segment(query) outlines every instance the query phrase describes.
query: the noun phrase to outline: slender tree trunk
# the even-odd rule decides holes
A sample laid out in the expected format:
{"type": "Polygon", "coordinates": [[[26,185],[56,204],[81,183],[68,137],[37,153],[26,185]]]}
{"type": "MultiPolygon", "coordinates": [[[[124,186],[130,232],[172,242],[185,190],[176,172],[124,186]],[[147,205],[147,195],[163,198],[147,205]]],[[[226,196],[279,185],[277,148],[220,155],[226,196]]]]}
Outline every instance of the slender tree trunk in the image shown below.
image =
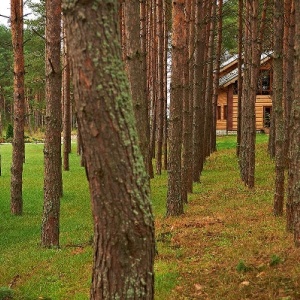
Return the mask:
{"type": "Polygon", "coordinates": [[[274,5],[274,42],[273,65],[273,111],[276,120],[275,125],[275,134],[276,138],[275,143],[275,183],[274,206],[274,215],[279,216],[283,215],[284,193],[285,189],[284,186],[285,156],[284,148],[285,136],[285,120],[284,113],[283,90],[283,44],[284,22],[284,12],[282,8],[284,7],[284,0],[275,0],[274,5]]]}
{"type": "Polygon", "coordinates": [[[203,151],[204,129],[204,118],[203,113],[204,109],[203,100],[203,91],[204,57],[205,34],[204,13],[204,4],[203,0],[198,0],[196,3],[196,14],[195,45],[195,58],[194,79],[195,83],[194,88],[193,118],[193,182],[200,182],[200,175],[204,159],[203,151]]]}
{"type": "Polygon", "coordinates": [[[144,160],[145,166],[149,166],[149,137],[150,131],[149,124],[147,94],[145,94],[146,86],[146,75],[144,67],[144,62],[146,53],[142,51],[142,43],[140,37],[140,0],[125,0],[124,10],[125,24],[125,61],[127,73],[130,85],[130,89],[132,97],[134,112],[136,121],[139,140],[139,144],[144,160]]]}
{"type": "Polygon", "coordinates": [[[69,170],[69,155],[71,152],[71,104],[70,81],[70,68],[68,54],[68,49],[65,41],[64,43],[64,54],[63,61],[64,59],[63,80],[63,89],[62,87],[63,95],[63,168],[65,171],[69,170]]]}
{"type": "Polygon", "coordinates": [[[217,120],[216,116],[217,102],[218,98],[219,82],[220,64],[221,60],[222,48],[222,33],[223,21],[222,23],[223,17],[223,0],[219,0],[218,3],[217,21],[218,23],[217,43],[216,46],[216,59],[214,74],[213,98],[213,118],[212,116],[213,122],[212,131],[211,148],[211,152],[213,152],[217,150],[216,145],[216,120],[217,120]]]}
{"type": "MultiPolygon", "coordinates": [[[[295,57],[294,49],[295,39],[294,41],[295,33],[295,1],[291,0],[290,25],[289,34],[290,32],[288,47],[289,59],[287,63],[288,65],[286,72],[287,72],[287,84],[290,88],[287,96],[288,98],[288,108],[289,120],[288,124],[289,144],[289,158],[288,163],[290,164],[291,155],[292,149],[290,145],[292,141],[293,133],[293,121],[292,116],[293,118],[292,112],[293,114],[292,108],[294,96],[294,87],[293,82],[295,69],[294,68],[294,55],[295,57]]],[[[292,189],[292,185],[290,182],[292,176],[289,175],[292,174],[290,165],[288,165],[289,174],[288,178],[289,183],[288,184],[288,188],[286,208],[287,223],[286,227],[287,231],[293,232],[293,211],[292,207],[293,201],[291,187],[292,189]]]]}
{"type": "Polygon", "coordinates": [[[24,98],[24,76],[25,72],[24,65],[23,38],[23,0],[11,0],[11,24],[12,40],[14,59],[14,104],[13,121],[14,134],[12,146],[13,146],[12,155],[11,180],[11,213],[15,215],[21,215],[23,211],[22,186],[23,164],[25,155],[24,136],[25,109],[24,98]]]}
{"type": "Polygon", "coordinates": [[[238,4],[239,6],[238,19],[239,24],[238,29],[238,107],[237,112],[238,110],[237,121],[237,144],[236,153],[239,158],[240,152],[241,134],[242,112],[242,103],[243,81],[242,71],[243,59],[243,20],[244,2],[243,0],[239,0],[238,4]]]}
{"type": "Polygon", "coordinates": [[[294,98],[292,107],[291,118],[292,125],[291,130],[290,156],[289,175],[288,203],[290,204],[290,208],[292,212],[292,220],[288,221],[293,224],[294,238],[294,242],[296,247],[300,247],[300,191],[299,187],[300,181],[300,150],[299,146],[300,142],[300,85],[298,84],[300,80],[300,11],[300,2],[295,0],[295,54],[294,93],[294,98]]]}
{"type": "Polygon", "coordinates": [[[141,153],[138,146],[138,140],[129,88],[123,67],[119,37],[118,10],[118,0],[112,1],[83,1],[70,4],[69,0],[64,0],[64,10],[66,17],[67,38],[70,51],[71,64],[73,68],[73,78],[75,93],[75,99],[86,162],[86,168],[90,189],[94,222],[94,261],[90,299],[154,299],[154,285],[153,266],[155,249],[154,240],[154,226],[149,197],[149,181],[145,169],[141,153]]]}
{"type": "Polygon", "coordinates": [[[167,113],[168,107],[168,56],[169,52],[168,41],[169,38],[167,22],[166,10],[167,8],[165,0],[163,3],[164,5],[164,13],[165,11],[164,20],[164,62],[163,60],[164,66],[164,114],[163,135],[163,169],[167,171],[168,149],[168,117],[167,113]]]}
{"type": "Polygon", "coordinates": [[[185,0],[181,0],[173,2],[172,9],[172,64],[171,87],[170,112],[169,144],[168,179],[167,206],[167,216],[177,216],[183,214],[182,188],[181,175],[181,159],[182,137],[182,102],[184,86],[184,79],[182,75],[182,68],[186,63],[187,58],[185,55],[184,49],[186,46],[186,32],[184,24],[185,20],[185,0]]]}
{"type": "Polygon", "coordinates": [[[62,116],[61,107],[61,67],[60,63],[61,27],[61,0],[46,0],[46,126],[44,152],[44,203],[42,225],[42,245],[45,247],[59,247],[59,228],[60,206],[60,198],[62,194],[61,139],[62,116]]]}
{"type": "Polygon", "coordinates": [[[193,191],[193,106],[194,98],[193,100],[194,78],[194,55],[195,27],[195,1],[189,0],[187,3],[187,16],[188,20],[187,27],[187,35],[188,39],[187,41],[188,45],[186,54],[188,58],[186,66],[187,77],[184,91],[183,128],[183,139],[182,172],[183,192],[182,194],[184,202],[187,202],[187,192],[192,193],[193,191]]]}
{"type": "Polygon", "coordinates": [[[150,158],[149,163],[149,172],[150,178],[154,178],[154,171],[153,167],[152,160],[155,156],[155,149],[157,121],[157,96],[155,92],[156,84],[156,73],[157,75],[156,66],[157,49],[156,32],[155,19],[156,13],[156,9],[155,0],[150,0],[148,11],[148,19],[149,25],[147,30],[148,34],[147,42],[148,41],[147,51],[148,55],[147,59],[148,65],[147,71],[148,93],[148,102],[150,114],[150,137],[149,154],[150,158]]]}
{"type": "Polygon", "coordinates": [[[157,10],[156,22],[157,48],[158,46],[157,57],[157,88],[156,86],[157,94],[157,125],[156,162],[156,173],[161,176],[162,164],[162,154],[163,136],[164,114],[164,106],[165,108],[164,101],[165,103],[164,94],[165,96],[164,89],[164,73],[165,75],[164,68],[164,41],[163,20],[164,22],[163,13],[163,0],[156,0],[156,12],[157,10]]]}
{"type": "MultiPolygon", "coordinates": [[[[185,63],[182,67],[183,71],[182,73],[184,82],[183,97],[182,101],[183,103],[182,126],[182,176],[181,180],[182,184],[182,200],[185,204],[188,202],[187,191],[187,182],[190,159],[192,158],[192,126],[190,126],[190,122],[192,119],[189,95],[190,85],[189,78],[189,59],[187,59],[185,63]]],[[[186,0],[186,20],[182,26],[185,26],[186,36],[186,40],[185,42],[187,46],[183,49],[183,55],[189,58],[190,34],[191,10],[191,0],[186,0]]]]}

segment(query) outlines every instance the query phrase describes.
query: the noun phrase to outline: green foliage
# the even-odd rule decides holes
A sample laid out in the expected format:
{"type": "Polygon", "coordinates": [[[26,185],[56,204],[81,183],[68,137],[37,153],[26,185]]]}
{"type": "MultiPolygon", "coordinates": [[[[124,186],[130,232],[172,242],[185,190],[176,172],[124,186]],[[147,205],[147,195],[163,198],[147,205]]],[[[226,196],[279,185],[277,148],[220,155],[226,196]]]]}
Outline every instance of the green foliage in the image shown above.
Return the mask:
{"type": "Polygon", "coordinates": [[[12,100],[13,82],[13,58],[11,38],[11,33],[9,28],[3,25],[0,25],[0,92],[5,99],[8,103],[12,100]]]}
{"type": "Polygon", "coordinates": [[[241,273],[244,272],[246,272],[250,270],[250,267],[246,265],[244,261],[242,260],[240,260],[236,267],[236,270],[241,273]]]}
{"type": "Polygon", "coordinates": [[[0,300],[9,300],[13,299],[13,290],[7,287],[0,287],[0,300]]]}
{"type": "Polygon", "coordinates": [[[14,135],[13,128],[12,124],[9,123],[7,127],[6,134],[6,140],[8,140],[12,139],[14,135]]]}
{"type": "Polygon", "coordinates": [[[222,40],[224,52],[227,52],[233,54],[237,53],[238,45],[237,46],[238,38],[237,40],[238,34],[238,1],[236,0],[229,0],[225,2],[224,1],[223,14],[223,42],[222,40]]]}
{"type": "Polygon", "coordinates": [[[275,266],[282,262],[282,259],[280,257],[275,254],[274,253],[271,257],[269,264],[271,266],[275,266]]]}

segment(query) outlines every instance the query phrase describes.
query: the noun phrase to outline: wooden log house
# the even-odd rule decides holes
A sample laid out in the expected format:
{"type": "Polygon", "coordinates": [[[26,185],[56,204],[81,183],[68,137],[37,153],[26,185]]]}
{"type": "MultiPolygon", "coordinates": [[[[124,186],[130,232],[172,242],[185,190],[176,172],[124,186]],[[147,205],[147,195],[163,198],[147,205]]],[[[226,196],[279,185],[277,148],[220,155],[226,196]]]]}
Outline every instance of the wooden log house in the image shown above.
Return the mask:
{"type": "MultiPolygon", "coordinates": [[[[238,60],[236,55],[226,61],[221,65],[220,74],[218,98],[216,115],[217,121],[217,131],[223,133],[237,130],[238,100],[238,60]]],[[[272,58],[270,53],[261,55],[261,60],[260,71],[257,89],[257,93],[255,106],[256,122],[256,127],[257,131],[261,131],[268,132],[270,125],[270,117],[272,110],[272,100],[271,96],[272,92],[272,58]]]]}

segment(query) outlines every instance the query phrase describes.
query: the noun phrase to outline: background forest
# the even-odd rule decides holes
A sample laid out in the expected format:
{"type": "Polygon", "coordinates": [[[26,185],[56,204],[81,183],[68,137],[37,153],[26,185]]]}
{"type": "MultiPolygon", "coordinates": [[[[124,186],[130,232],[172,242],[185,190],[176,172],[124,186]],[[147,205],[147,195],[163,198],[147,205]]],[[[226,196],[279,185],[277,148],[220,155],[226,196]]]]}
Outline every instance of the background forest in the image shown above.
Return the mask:
{"type": "Polygon", "coordinates": [[[4,219],[1,238],[0,299],[201,299],[299,299],[299,272],[300,219],[299,100],[299,57],[300,3],[293,0],[183,0],[171,1],[155,0],[89,1],[47,0],[38,2],[26,1],[35,17],[23,17],[23,0],[12,0],[9,26],[0,25],[0,155],[1,210],[4,219]],[[237,60],[237,79],[234,84],[237,97],[237,129],[232,136],[217,137],[218,102],[223,67],[232,60],[237,60]],[[269,57],[271,61],[271,83],[272,114],[268,116],[269,135],[260,132],[256,125],[256,101],[260,82],[261,57],[269,57]]]}

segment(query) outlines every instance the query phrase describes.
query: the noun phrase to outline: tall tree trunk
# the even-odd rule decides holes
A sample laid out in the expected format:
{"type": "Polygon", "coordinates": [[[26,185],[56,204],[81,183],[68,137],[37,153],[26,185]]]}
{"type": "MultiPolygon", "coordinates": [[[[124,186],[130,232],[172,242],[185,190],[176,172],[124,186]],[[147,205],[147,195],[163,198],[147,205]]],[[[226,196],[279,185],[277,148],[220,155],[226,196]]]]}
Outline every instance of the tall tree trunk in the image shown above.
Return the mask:
{"type": "MultiPolygon", "coordinates": [[[[288,51],[289,59],[287,63],[287,83],[286,83],[289,87],[289,91],[287,96],[288,100],[288,108],[289,120],[288,124],[289,144],[289,157],[290,159],[292,150],[290,146],[292,139],[293,131],[292,108],[294,96],[294,87],[293,82],[295,69],[294,66],[294,51],[295,38],[294,40],[295,34],[295,1],[291,0],[291,4],[289,36],[288,51]]],[[[291,196],[291,188],[292,184],[290,182],[292,176],[290,176],[291,171],[290,170],[291,168],[289,164],[288,194],[287,196],[286,211],[287,221],[286,230],[292,232],[293,230],[293,210],[292,206],[293,202],[293,198],[291,196]]],[[[290,161],[287,162],[290,163],[290,161]]]]}
{"type": "Polygon", "coordinates": [[[223,0],[219,0],[218,3],[217,19],[216,22],[218,22],[217,40],[216,47],[216,54],[214,76],[213,97],[213,117],[211,145],[211,152],[213,152],[217,150],[216,145],[216,119],[217,121],[216,113],[218,96],[219,84],[219,78],[220,68],[222,49],[222,35],[223,21],[222,23],[223,17],[223,0]]]}
{"type": "Polygon", "coordinates": [[[273,66],[273,112],[276,120],[275,125],[275,138],[276,136],[275,145],[275,183],[274,206],[274,215],[279,216],[283,215],[284,192],[284,187],[285,155],[284,149],[285,133],[285,122],[284,113],[283,90],[283,44],[284,22],[284,0],[274,0],[274,41],[273,66]]]}
{"type": "Polygon", "coordinates": [[[136,120],[139,140],[139,144],[144,160],[145,166],[149,166],[149,137],[150,133],[148,111],[148,107],[147,96],[145,92],[146,88],[146,75],[144,67],[144,61],[146,58],[146,53],[142,51],[142,43],[140,37],[140,0],[125,0],[124,10],[125,24],[125,61],[127,74],[129,81],[133,104],[135,118],[136,120]]]}
{"type": "Polygon", "coordinates": [[[163,60],[164,66],[164,114],[163,135],[163,169],[167,171],[168,149],[168,113],[167,115],[168,107],[168,69],[169,65],[168,61],[169,47],[168,48],[169,42],[168,44],[169,36],[167,22],[168,22],[167,18],[166,13],[167,6],[165,1],[163,2],[164,6],[164,13],[165,11],[164,20],[164,62],[163,60]]]}
{"type": "Polygon", "coordinates": [[[245,66],[244,73],[242,103],[241,141],[240,146],[240,157],[239,155],[240,165],[241,177],[245,184],[250,188],[254,187],[255,177],[255,146],[256,130],[255,107],[258,77],[259,73],[263,34],[266,21],[266,15],[268,4],[268,0],[264,1],[263,7],[260,20],[259,19],[259,0],[246,0],[245,42],[244,61],[245,66]]]}
{"type": "Polygon", "coordinates": [[[45,247],[59,246],[59,227],[60,205],[60,198],[62,194],[61,139],[62,116],[61,107],[61,67],[60,63],[61,27],[61,0],[46,0],[46,90],[46,123],[44,153],[44,203],[42,223],[42,245],[45,247]]]}
{"type": "Polygon", "coordinates": [[[161,174],[162,166],[162,151],[163,139],[164,117],[164,112],[165,102],[164,95],[165,97],[164,88],[164,57],[164,28],[163,24],[164,20],[163,4],[163,0],[156,0],[156,9],[157,13],[156,18],[156,25],[157,45],[158,49],[157,54],[157,88],[156,86],[157,94],[157,136],[156,151],[157,149],[156,156],[156,172],[159,176],[161,174]]]}
{"type": "Polygon", "coordinates": [[[157,75],[156,66],[157,49],[156,32],[155,19],[156,13],[156,9],[155,0],[150,0],[148,11],[148,19],[149,25],[147,29],[148,35],[147,42],[148,40],[147,51],[148,55],[147,60],[147,66],[148,64],[147,73],[148,99],[151,101],[148,101],[150,114],[150,134],[149,157],[150,155],[149,164],[149,172],[150,178],[154,178],[154,172],[153,167],[152,160],[155,156],[156,129],[157,127],[157,99],[155,91],[156,83],[156,73],[157,75]]]}
{"type": "Polygon", "coordinates": [[[182,75],[182,66],[186,65],[187,58],[185,55],[184,49],[186,46],[186,32],[184,24],[185,20],[185,0],[180,0],[172,3],[172,9],[172,63],[171,86],[170,113],[169,141],[168,180],[167,205],[167,216],[176,216],[183,214],[183,203],[181,194],[182,190],[181,175],[181,159],[182,137],[182,102],[184,86],[184,79],[182,75]]]}
{"type": "MultiPolygon", "coordinates": [[[[185,63],[182,67],[183,71],[182,74],[184,83],[183,96],[182,102],[183,102],[182,127],[182,176],[181,180],[182,184],[182,201],[187,204],[187,184],[188,172],[190,168],[190,160],[192,157],[192,126],[189,125],[192,119],[192,113],[190,105],[189,92],[190,88],[189,75],[189,59],[187,59],[185,63]]],[[[186,46],[183,50],[184,54],[183,55],[189,58],[190,36],[191,8],[191,0],[186,0],[186,20],[182,26],[185,26],[186,36],[186,46]]]]}
{"type": "Polygon", "coordinates": [[[292,220],[294,235],[294,240],[295,246],[300,247],[300,191],[299,187],[300,181],[300,150],[299,146],[300,142],[300,85],[298,84],[300,80],[300,11],[300,1],[295,1],[295,54],[294,93],[294,98],[292,107],[291,118],[292,125],[291,130],[290,156],[288,194],[288,204],[289,202],[291,207],[293,220],[292,220]]]}
{"type": "Polygon", "coordinates": [[[243,0],[239,0],[238,17],[238,70],[238,105],[237,112],[238,110],[237,120],[237,144],[236,153],[239,158],[240,152],[241,134],[242,112],[242,103],[243,81],[242,71],[243,61],[243,20],[244,2],[243,0]]]}
{"type": "Polygon", "coordinates": [[[65,41],[63,47],[64,48],[63,59],[64,63],[63,74],[63,85],[62,89],[63,95],[63,168],[65,171],[69,170],[69,155],[71,151],[71,104],[70,81],[70,68],[68,54],[68,49],[65,41]]]}
{"type": "Polygon", "coordinates": [[[193,182],[200,182],[200,175],[204,159],[203,151],[204,129],[204,118],[203,113],[204,109],[203,96],[203,91],[204,57],[205,36],[204,11],[204,0],[199,0],[196,2],[195,33],[195,57],[194,80],[195,81],[194,88],[193,118],[193,182]]]}
{"type": "Polygon", "coordinates": [[[183,127],[183,143],[182,166],[182,173],[183,191],[182,195],[185,202],[187,202],[187,192],[192,193],[193,191],[193,109],[194,69],[194,58],[195,26],[195,1],[191,0],[187,0],[187,16],[188,20],[187,27],[187,41],[188,45],[186,54],[188,58],[186,66],[186,73],[187,78],[186,80],[184,92],[183,127]]]}
{"type": "Polygon", "coordinates": [[[155,248],[154,241],[154,224],[150,204],[148,176],[145,171],[143,160],[138,145],[138,140],[129,88],[123,67],[119,37],[118,10],[118,0],[110,1],[82,1],[74,3],[64,0],[64,11],[66,18],[67,39],[69,47],[75,93],[75,99],[86,162],[86,169],[89,183],[94,221],[94,261],[90,299],[153,299],[154,287],[153,265],[155,248]]]}
{"type": "Polygon", "coordinates": [[[14,104],[13,121],[14,134],[12,146],[13,146],[12,155],[11,180],[11,213],[15,215],[21,215],[23,210],[22,187],[23,164],[25,155],[24,136],[25,109],[24,98],[24,76],[25,72],[24,65],[23,38],[23,0],[11,0],[11,24],[12,40],[14,60],[14,104]]]}

